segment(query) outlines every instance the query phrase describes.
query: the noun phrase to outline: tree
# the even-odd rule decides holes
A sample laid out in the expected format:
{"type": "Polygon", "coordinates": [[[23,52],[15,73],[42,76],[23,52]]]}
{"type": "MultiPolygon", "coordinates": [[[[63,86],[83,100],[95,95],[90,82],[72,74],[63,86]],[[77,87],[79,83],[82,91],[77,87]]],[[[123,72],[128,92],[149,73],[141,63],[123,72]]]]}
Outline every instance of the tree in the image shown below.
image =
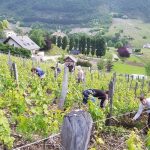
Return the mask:
{"type": "Polygon", "coordinates": [[[51,40],[53,44],[57,45],[56,44],[57,39],[56,36],[52,36],[51,40]]]}
{"type": "Polygon", "coordinates": [[[81,52],[82,54],[86,54],[85,50],[86,46],[86,38],[87,37],[83,36],[81,38],[81,52]]]}
{"type": "Polygon", "coordinates": [[[100,57],[105,55],[106,51],[106,46],[104,38],[98,38],[96,41],[96,56],[99,57],[100,55],[100,57]]]}
{"type": "Polygon", "coordinates": [[[4,38],[5,36],[3,30],[7,29],[9,24],[10,23],[6,20],[2,20],[4,21],[0,21],[0,38],[4,38]]]}
{"type": "Polygon", "coordinates": [[[145,69],[146,73],[149,77],[150,75],[150,62],[148,62],[147,64],[146,62],[145,69]]]}
{"type": "Polygon", "coordinates": [[[66,36],[64,36],[62,40],[62,49],[65,50],[68,44],[68,41],[66,36]]]}
{"type": "Polygon", "coordinates": [[[119,48],[123,47],[123,43],[120,41],[115,44],[115,48],[119,48]]]}
{"type": "Polygon", "coordinates": [[[6,20],[2,20],[4,21],[0,21],[0,30],[4,30],[8,28],[9,24],[10,23],[6,20]]]}
{"type": "Polygon", "coordinates": [[[91,55],[94,56],[95,54],[96,45],[96,41],[94,37],[92,40],[91,38],[91,55]]]}
{"type": "Polygon", "coordinates": [[[31,30],[31,32],[29,34],[30,38],[37,44],[41,47],[44,47],[45,45],[45,39],[44,34],[45,34],[43,30],[39,29],[35,29],[31,30]]]}
{"type": "Polygon", "coordinates": [[[79,39],[77,38],[75,38],[74,44],[74,48],[77,49],[79,48],[79,39]]]}
{"type": "Polygon", "coordinates": [[[69,51],[71,51],[74,46],[74,39],[75,38],[71,37],[69,43],[69,51]]]}
{"type": "Polygon", "coordinates": [[[114,45],[112,41],[110,39],[107,44],[109,48],[110,47],[113,47],[114,45]]]}
{"type": "Polygon", "coordinates": [[[47,50],[51,49],[51,40],[49,35],[47,35],[45,39],[45,49],[47,50]]]}
{"type": "Polygon", "coordinates": [[[106,63],[106,68],[107,72],[111,72],[111,71],[113,67],[113,63],[111,59],[108,59],[106,63]]]}
{"type": "Polygon", "coordinates": [[[62,45],[62,38],[59,36],[57,40],[57,46],[60,48],[62,45]]]}
{"type": "Polygon", "coordinates": [[[86,55],[89,55],[90,52],[91,40],[88,36],[87,41],[87,48],[86,55]]]}

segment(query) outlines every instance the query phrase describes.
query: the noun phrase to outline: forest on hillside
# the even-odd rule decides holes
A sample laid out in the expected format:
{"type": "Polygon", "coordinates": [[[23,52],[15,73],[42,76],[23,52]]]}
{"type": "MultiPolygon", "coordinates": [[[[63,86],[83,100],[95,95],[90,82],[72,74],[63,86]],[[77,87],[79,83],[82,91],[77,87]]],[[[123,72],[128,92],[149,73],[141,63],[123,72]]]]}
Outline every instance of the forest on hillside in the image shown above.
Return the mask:
{"type": "Polygon", "coordinates": [[[150,21],[149,13],[150,11],[149,7],[150,5],[150,0],[139,1],[137,0],[133,1],[127,0],[88,0],[56,0],[58,1],[50,0],[18,0],[12,0],[4,1],[6,0],[1,0],[0,11],[0,17],[3,19],[7,17],[9,21],[10,21],[14,22],[19,20],[26,25],[30,25],[34,23],[41,23],[46,25],[44,26],[55,25],[63,25],[61,26],[68,25],[84,25],[88,23],[90,23],[87,25],[92,25],[93,22],[96,21],[103,24],[109,24],[111,23],[111,19],[110,14],[112,12],[122,13],[129,16],[129,17],[140,18],[144,19],[146,21],[150,21]]]}

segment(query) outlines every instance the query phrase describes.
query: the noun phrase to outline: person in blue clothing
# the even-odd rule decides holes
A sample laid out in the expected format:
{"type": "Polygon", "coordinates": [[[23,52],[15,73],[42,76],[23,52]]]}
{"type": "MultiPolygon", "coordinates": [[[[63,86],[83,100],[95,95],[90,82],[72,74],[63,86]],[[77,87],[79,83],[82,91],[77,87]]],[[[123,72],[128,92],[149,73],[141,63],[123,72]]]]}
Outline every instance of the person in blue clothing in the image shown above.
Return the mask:
{"type": "Polygon", "coordinates": [[[101,100],[100,103],[100,107],[103,108],[105,107],[107,102],[108,102],[108,97],[109,91],[105,91],[97,89],[86,89],[88,90],[84,90],[82,94],[83,94],[83,103],[86,104],[87,104],[89,97],[92,96],[92,99],[91,99],[94,103],[95,99],[93,98],[97,98],[101,100]]]}
{"type": "Polygon", "coordinates": [[[31,70],[32,73],[35,74],[36,74],[42,79],[45,77],[45,73],[44,72],[41,68],[37,67],[35,68],[34,66],[31,70]]]}

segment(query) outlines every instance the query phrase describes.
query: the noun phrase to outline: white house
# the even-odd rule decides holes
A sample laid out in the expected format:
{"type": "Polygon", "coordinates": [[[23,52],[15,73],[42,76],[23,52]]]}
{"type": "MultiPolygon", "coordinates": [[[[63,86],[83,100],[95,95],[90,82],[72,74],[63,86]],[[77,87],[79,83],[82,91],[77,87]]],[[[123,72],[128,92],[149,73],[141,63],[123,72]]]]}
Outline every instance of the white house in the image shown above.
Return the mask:
{"type": "Polygon", "coordinates": [[[148,43],[144,45],[143,44],[143,48],[150,48],[150,44],[148,43]]]}
{"type": "Polygon", "coordinates": [[[66,36],[68,36],[64,33],[60,31],[62,30],[58,30],[58,31],[53,33],[52,36],[61,37],[62,38],[66,36]]]}
{"type": "Polygon", "coordinates": [[[27,36],[11,36],[7,38],[4,42],[4,44],[6,44],[19,48],[23,48],[31,51],[32,54],[39,50],[41,48],[27,36]]]}

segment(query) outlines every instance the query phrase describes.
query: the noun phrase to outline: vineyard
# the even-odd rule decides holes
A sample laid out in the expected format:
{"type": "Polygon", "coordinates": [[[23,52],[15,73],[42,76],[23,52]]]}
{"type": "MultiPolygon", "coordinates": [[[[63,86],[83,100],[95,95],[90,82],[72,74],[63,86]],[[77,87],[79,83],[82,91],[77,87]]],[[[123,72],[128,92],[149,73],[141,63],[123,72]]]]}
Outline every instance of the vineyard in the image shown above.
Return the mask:
{"type": "Polygon", "coordinates": [[[54,72],[51,68],[51,66],[56,65],[52,62],[42,62],[38,64],[29,60],[22,58],[0,54],[0,144],[1,142],[0,149],[9,150],[9,149],[20,150],[29,150],[63,149],[61,145],[61,140],[59,135],[63,122],[64,116],[70,112],[77,109],[85,110],[91,114],[93,121],[93,126],[89,146],[89,150],[122,150],[126,149],[133,150],[138,150],[147,149],[150,145],[149,132],[146,136],[143,131],[146,127],[146,120],[147,116],[145,111],[139,121],[133,122],[132,119],[136,112],[137,111],[139,102],[137,97],[143,94],[148,97],[150,94],[150,81],[147,79],[134,79],[128,75],[115,74],[102,72],[95,70],[85,70],[86,74],[86,81],[83,83],[77,83],[77,72],[72,73],[68,73],[68,88],[63,109],[59,109],[58,105],[61,95],[64,72],[63,71],[63,65],[61,65],[62,71],[57,78],[54,76],[54,72]],[[82,104],[82,91],[89,88],[102,89],[109,89],[110,81],[113,81],[113,88],[111,100],[105,109],[100,109],[98,100],[94,103],[89,101],[87,106],[82,104]],[[33,76],[31,72],[32,66],[39,66],[47,73],[44,79],[40,80],[38,76],[33,76]],[[11,70],[10,65],[13,61],[16,65],[17,71],[17,80],[14,76],[11,70]]]}

